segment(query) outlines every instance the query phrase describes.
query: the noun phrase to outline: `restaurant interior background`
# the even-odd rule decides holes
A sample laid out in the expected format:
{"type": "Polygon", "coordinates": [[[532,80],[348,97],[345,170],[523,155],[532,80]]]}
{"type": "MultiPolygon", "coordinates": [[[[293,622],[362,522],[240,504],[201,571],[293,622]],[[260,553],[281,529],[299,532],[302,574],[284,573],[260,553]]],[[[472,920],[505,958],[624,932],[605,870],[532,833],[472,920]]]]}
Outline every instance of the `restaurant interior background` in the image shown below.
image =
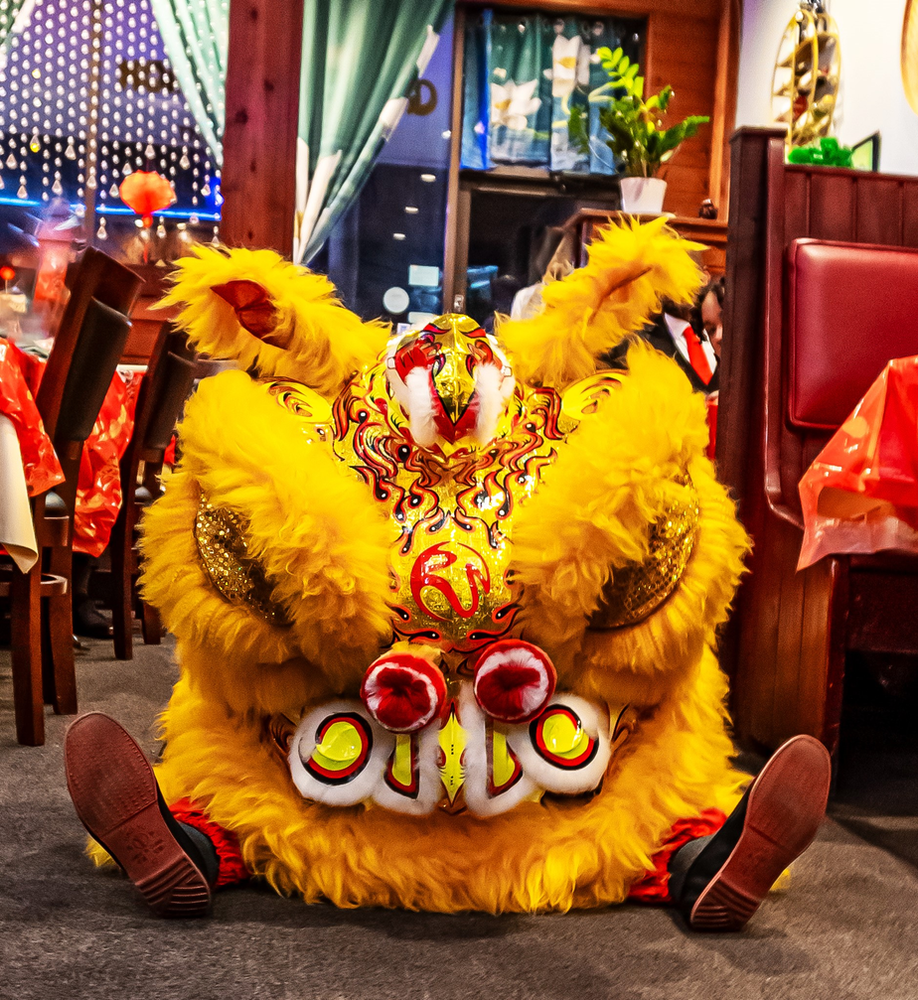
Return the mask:
{"type": "MultiPolygon", "coordinates": [[[[514,293],[539,279],[560,231],[574,264],[590,225],[621,207],[615,170],[593,112],[589,154],[572,147],[563,118],[603,80],[598,48],[618,46],[643,68],[649,93],[674,86],[670,121],[697,113],[712,119],[666,166],[666,209],[679,230],[713,247],[705,262],[713,274],[723,273],[730,226],[730,138],[737,127],[774,125],[773,85],[777,52],[799,0],[568,0],[367,4],[307,0],[301,29],[298,6],[273,0],[169,2],[165,0],[0,0],[0,276],[0,320],[22,337],[40,341],[54,324],[54,299],[69,262],[89,243],[133,268],[145,280],[124,360],[143,364],[163,319],[149,308],[162,293],[169,260],[188,252],[194,240],[272,246],[330,276],[345,304],[362,315],[409,325],[454,307],[488,325],[495,310],[507,311],[514,293]],[[250,32],[243,18],[255,10],[275,19],[273,34],[250,32]],[[536,116],[526,144],[513,139],[513,123],[536,116]],[[715,218],[698,218],[706,200],[715,218]],[[328,46],[337,31],[346,43],[328,46]]],[[[830,0],[841,48],[841,73],[832,131],[843,144],[874,141],[880,172],[918,176],[918,119],[903,88],[901,57],[906,0],[884,0],[869,17],[860,0],[830,0]]]]}
{"type": "MultiPolygon", "coordinates": [[[[107,483],[130,482],[138,503],[105,508],[117,542],[93,569],[94,598],[109,616],[124,613],[128,630],[75,645],[67,619],[72,688],[48,692],[48,618],[31,603],[30,705],[17,684],[7,559],[0,569],[0,671],[4,685],[0,809],[6,821],[0,991],[22,979],[19,996],[109,996],[351,996],[570,996],[572,992],[635,996],[913,997],[916,952],[912,902],[918,858],[918,741],[914,721],[918,700],[918,556],[908,553],[877,577],[829,557],[796,573],[802,531],[784,505],[828,434],[825,426],[794,425],[782,387],[784,338],[787,246],[798,236],[906,248],[879,278],[838,284],[848,296],[812,367],[858,399],[876,371],[845,355],[849,334],[906,299],[897,268],[907,256],[918,289],[918,106],[903,80],[903,26],[909,11],[918,33],[918,0],[827,0],[840,39],[841,71],[831,133],[844,145],[862,146],[874,171],[786,164],[783,138],[774,121],[775,62],[799,0],[110,0],[0,0],[0,362],[13,355],[2,335],[28,348],[32,375],[49,353],[68,265],[90,245],[133,269],[117,268],[118,283],[137,296],[123,353],[99,414],[107,483]],[[517,290],[538,280],[556,243],[575,265],[591,227],[620,208],[620,193],[592,114],[589,154],[570,147],[561,115],[596,89],[601,45],[619,46],[641,65],[649,93],[673,85],[671,121],[695,114],[712,118],[667,166],[665,209],[678,230],[710,246],[702,263],[728,278],[716,461],[756,542],[719,655],[731,685],[739,766],[753,772],[787,735],[809,731],[837,752],[829,816],[786,896],[769,902],[751,934],[692,937],[647,906],[515,919],[305,907],[257,888],[224,894],[213,922],[155,924],[140,915],[116,873],[91,872],[63,777],[62,740],[78,708],[112,713],[157,752],[155,722],[176,677],[174,641],[137,596],[133,522],[141,508],[138,469],[150,501],[174,447],[173,420],[195,379],[210,371],[154,309],[173,261],[197,241],[272,247],[330,276],[348,308],[403,325],[455,307],[487,325],[517,290]],[[913,646],[908,654],[825,651],[843,629],[830,617],[832,589],[861,601],[863,631],[894,618],[913,646]],[[121,419],[127,394],[168,369],[180,385],[154,454],[121,419]],[[790,470],[768,468],[764,430],[768,419],[790,470]],[[513,125],[539,113],[530,144],[512,142],[513,125]],[[118,423],[124,450],[120,464],[110,431],[118,423]],[[166,365],[146,366],[155,350],[166,365]]],[[[27,527],[49,492],[29,496],[19,468],[27,527]]],[[[909,323],[891,339],[918,355],[909,323]]],[[[0,500],[9,493],[0,461],[0,500]]],[[[32,553],[41,578],[41,544],[32,553]]]]}

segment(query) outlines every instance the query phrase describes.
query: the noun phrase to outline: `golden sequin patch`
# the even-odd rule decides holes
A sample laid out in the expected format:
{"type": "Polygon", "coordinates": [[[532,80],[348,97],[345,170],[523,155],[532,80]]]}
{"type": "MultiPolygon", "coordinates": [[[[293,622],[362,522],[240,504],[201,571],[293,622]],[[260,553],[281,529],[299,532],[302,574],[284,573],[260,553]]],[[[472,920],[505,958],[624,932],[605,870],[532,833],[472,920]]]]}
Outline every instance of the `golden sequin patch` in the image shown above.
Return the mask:
{"type": "Polygon", "coordinates": [[[604,588],[601,604],[590,620],[589,627],[595,629],[610,629],[633,625],[641,621],[662,605],[677,587],[694,549],[700,516],[698,493],[687,476],[678,486],[678,495],[664,515],[659,518],[651,530],[648,555],[644,562],[615,570],[612,580],[604,588]]]}
{"type": "Polygon", "coordinates": [[[194,524],[194,536],[203,567],[214,586],[223,598],[230,603],[244,603],[268,623],[277,626],[289,625],[282,609],[271,601],[271,587],[258,563],[248,555],[245,534],[246,522],[239,514],[227,508],[214,506],[202,493],[194,524]]]}

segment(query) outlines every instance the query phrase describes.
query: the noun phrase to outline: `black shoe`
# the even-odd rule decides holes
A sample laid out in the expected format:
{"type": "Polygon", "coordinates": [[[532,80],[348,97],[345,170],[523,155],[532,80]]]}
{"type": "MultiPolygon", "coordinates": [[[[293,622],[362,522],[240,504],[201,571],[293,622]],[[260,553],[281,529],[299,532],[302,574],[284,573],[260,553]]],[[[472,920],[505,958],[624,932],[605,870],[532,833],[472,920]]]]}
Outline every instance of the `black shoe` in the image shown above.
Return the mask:
{"type": "Polygon", "coordinates": [[[831,778],[830,756],[818,739],[801,735],[784,743],[768,761],[722,828],[704,843],[694,842],[677,852],[671,864],[673,875],[671,884],[676,903],[692,929],[715,931],[740,930],[750,919],[783,871],[811,844],[825,813],[831,778]],[[679,871],[681,854],[688,849],[681,862],[690,861],[683,877],[679,871]]]}
{"type": "Polygon", "coordinates": [[[99,611],[93,601],[88,597],[75,596],[73,607],[73,631],[76,636],[87,638],[107,639],[112,637],[113,631],[110,618],[99,611]]]}
{"type": "Polygon", "coordinates": [[[79,818],[92,837],[115,859],[152,909],[161,916],[174,917],[200,916],[210,911],[211,885],[216,875],[211,863],[167,809],[152,769],[139,746],[116,721],[101,713],[90,713],[77,719],[68,729],[65,740],[65,764],[68,788],[79,818]]]}

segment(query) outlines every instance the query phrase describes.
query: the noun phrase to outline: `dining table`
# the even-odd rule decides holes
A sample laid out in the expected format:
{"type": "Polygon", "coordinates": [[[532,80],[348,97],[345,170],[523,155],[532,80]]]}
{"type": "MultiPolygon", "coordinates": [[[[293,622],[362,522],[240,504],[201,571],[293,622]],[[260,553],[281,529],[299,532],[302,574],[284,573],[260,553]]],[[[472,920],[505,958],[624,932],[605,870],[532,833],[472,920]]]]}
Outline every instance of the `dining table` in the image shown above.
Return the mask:
{"type": "MultiPolygon", "coordinates": [[[[46,361],[49,342],[33,342],[24,347],[0,337],[0,545],[22,572],[27,572],[36,564],[39,554],[34,529],[30,499],[53,489],[65,479],[35,402],[46,361]]],[[[78,478],[74,520],[73,550],[93,556],[101,555],[107,545],[121,505],[121,492],[119,463],[132,435],[137,394],[144,370],[143,366],[125,365],[115,371],[89,438],[84,444],[78,478]]]]}

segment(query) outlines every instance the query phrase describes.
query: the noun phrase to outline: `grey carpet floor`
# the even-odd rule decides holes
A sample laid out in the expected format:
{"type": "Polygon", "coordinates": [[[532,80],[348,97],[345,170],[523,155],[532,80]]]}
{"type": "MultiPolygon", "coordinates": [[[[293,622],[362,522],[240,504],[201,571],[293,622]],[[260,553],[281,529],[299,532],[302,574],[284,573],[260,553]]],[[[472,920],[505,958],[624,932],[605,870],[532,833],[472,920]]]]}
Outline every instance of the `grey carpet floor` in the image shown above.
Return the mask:
{"type": "MultiPolygon", "coordinates": [[[[220,893],[211,918],[187,922],[162,921],[150,915],[118,872],[94,870],[82,854],[83,832],[67,797],[62,768],[62,740],[68,719],[47,715],[48,740],[44,748],[19,748],[14,739],[8,652],[0,650],[0,998],[97,998],[101,1000],[295,998],[322,1000],[371,1000],[544,998],[548,1000],[777,998],[914,1000],[918,995],[918,810],[913,742],[890,757],[867,740],[856,761],[879,770],[852,768],[814,845],[795,865],[789,890],[770,896],[741,935],[692,934],[666,909],[628,905],[600,911],[540,916],[435,915],[382,911],[339,911],[328,905],[307,906],[254,884],[220,893]],[[876,791],[888,777],[886,796],[876,791]]],[[[150,731],[174,680],[171,645],[138,648],[132,663],[114,662],[109,643],[93,642],[77,662],[81,710],[105,710],[124,723],[152,755],[157,747],[150,731]]]]}

